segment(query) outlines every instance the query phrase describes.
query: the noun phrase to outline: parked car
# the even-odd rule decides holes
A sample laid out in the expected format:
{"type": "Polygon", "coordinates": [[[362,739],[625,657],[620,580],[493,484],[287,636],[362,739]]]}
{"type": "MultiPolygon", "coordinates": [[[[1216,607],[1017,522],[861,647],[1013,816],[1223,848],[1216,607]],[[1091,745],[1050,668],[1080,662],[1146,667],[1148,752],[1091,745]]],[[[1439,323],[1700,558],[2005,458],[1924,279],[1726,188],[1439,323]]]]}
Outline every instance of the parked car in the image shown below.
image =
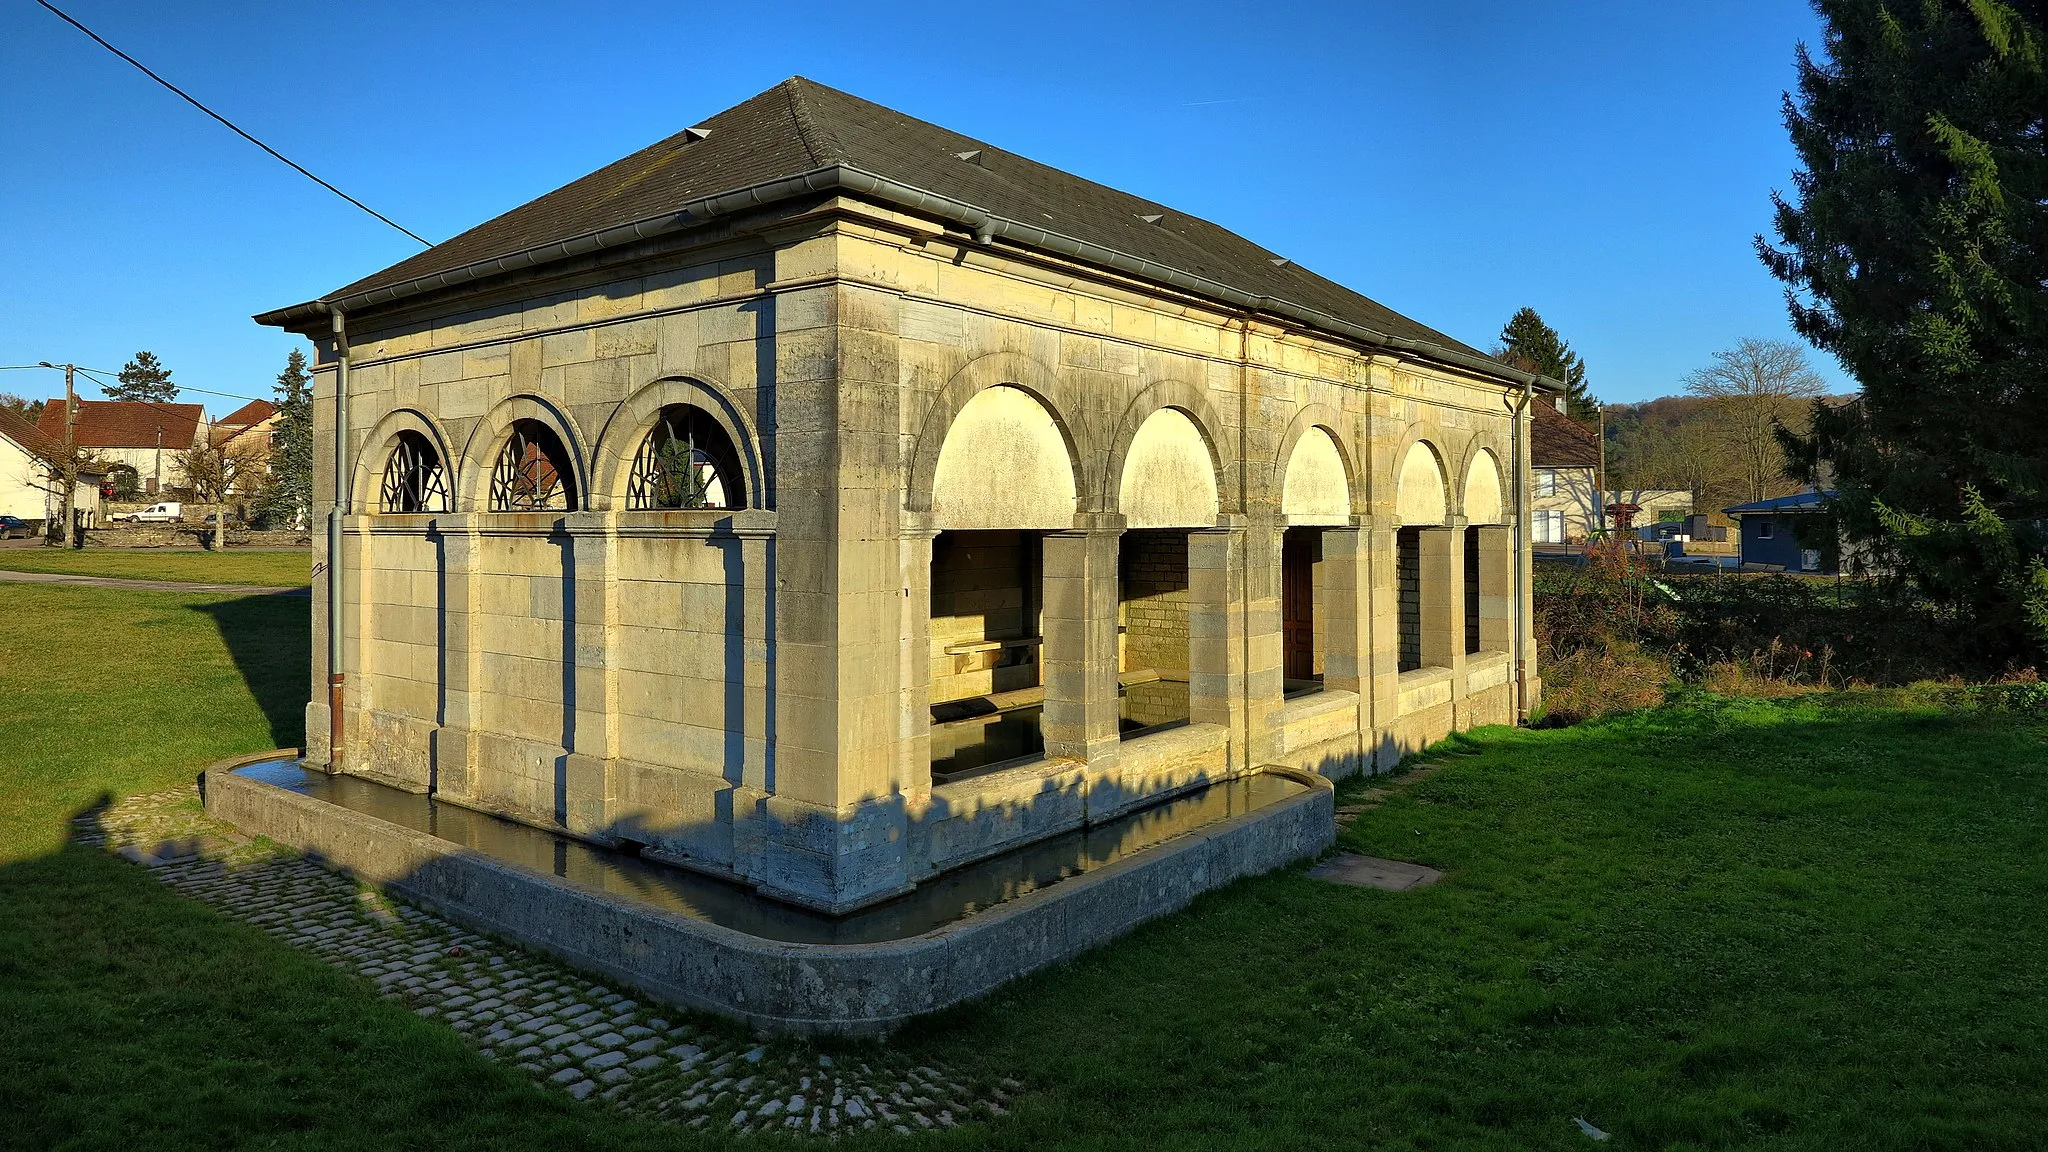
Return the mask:
{"type": "Polygon", "coordinates": [[[137,522],[176,522],[183,519],[182,502],[162,502],[132,514],[128,519],[137,522]]]}
{"type": "Polygon", "coordinates": [[[13,538],[32,538],[36,533],[29,523],[17,517],[10,515],[0,515],[0,539],[13,538]]]}

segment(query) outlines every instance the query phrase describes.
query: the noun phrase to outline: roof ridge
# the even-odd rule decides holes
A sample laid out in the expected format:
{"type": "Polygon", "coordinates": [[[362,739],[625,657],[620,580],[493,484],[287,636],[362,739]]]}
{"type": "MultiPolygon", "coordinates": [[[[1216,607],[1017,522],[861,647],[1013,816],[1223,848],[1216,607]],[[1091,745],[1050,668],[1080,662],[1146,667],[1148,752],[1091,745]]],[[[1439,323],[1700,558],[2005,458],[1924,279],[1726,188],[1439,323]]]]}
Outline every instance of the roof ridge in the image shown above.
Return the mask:
{"type": "Polygon", "coordinates": [[[814,165],[844,162],[844,151],[836,135],[823,126],[808,98],[807,90],[816,83],[800,76],[791,76],[782,83],[798,138],[814,165]]]}

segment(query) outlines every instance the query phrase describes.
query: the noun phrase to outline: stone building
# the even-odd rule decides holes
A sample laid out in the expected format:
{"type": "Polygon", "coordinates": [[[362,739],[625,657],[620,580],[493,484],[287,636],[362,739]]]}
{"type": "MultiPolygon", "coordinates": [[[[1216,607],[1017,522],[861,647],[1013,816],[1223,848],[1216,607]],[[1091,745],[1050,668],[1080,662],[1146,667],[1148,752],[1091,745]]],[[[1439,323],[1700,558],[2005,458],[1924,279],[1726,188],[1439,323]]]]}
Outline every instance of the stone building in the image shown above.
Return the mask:
{"type": "Polygon", "coordinates": [[[799,78],[322,299],[258,317],[315,341],[320,477],[319,502],[342,501],[317,560],[335,581],[316,616],[311,761],[730,877],[781,899],[836,912],[879,901],[962,864],[1271,764],[1353,773],[1472,724],[1513,722],[1539,691],[1527,636],[1526,550],[1516,535],[1530,378],[1220,228],[799,78]]]}

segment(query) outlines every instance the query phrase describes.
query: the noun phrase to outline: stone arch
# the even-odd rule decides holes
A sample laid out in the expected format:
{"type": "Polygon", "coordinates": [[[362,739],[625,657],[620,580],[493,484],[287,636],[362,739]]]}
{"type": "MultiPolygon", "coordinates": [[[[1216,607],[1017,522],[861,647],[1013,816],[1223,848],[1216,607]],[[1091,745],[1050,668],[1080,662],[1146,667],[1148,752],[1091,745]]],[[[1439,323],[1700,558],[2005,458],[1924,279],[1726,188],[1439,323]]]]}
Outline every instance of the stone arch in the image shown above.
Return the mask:
{"type": "Polygon", "coordinates": [[[722,388],[699,378],[676,376],[656,380],[642,387],[619,404],[606,421],[591,462],[588,507],[598,510],[625,507],[625,492],[632,461],[663,410],[675,405],[689,405],[709,415],[724,431],[738,453],[746,508],[765,508],[768,503],[756,432],[748,413],[722,388]]]}
{"type": "Polygon", "coordinates": [[[489,511],[489,485],[496,458],[514,422],[533,419],[548,427],[561,441],[568,454],[578,500],[576,510],[587,509],[591,490],[586,443],[571,415],[551,401],[532,394],[518,394],[497,402],[477,423],[465,443],[457,473],[459,480],[454,502],[458,513],[489,511]]]}
{"type": "Polygon", "coordinates": [[[1091,491],[1083,453],[1077,443],[1071,414],[1079,412],[1078,399],[1050,368],[1031,358],[1016,352],[994,352],[975,358],[956,372],[932,399],[914,444],[905,481],[904,507],[912,513],[930,513],[939,459],[952,424],[982,390],[1004,385],[1031,395],[1050,417],[1064,444],[1076,493],[1091,491]]]}
{"type": "Polygon", "coordinates": [[[1078,496],[1073,460],[1054,416],[1033,393],[1013,385],[997,385],[978,391],[950,424],[935,468],[929,512],[933,529],[1017,529],[1060,530],[1072,527],[1078,496]]]}
{"type": "Polygon", "coordinates": [[[1460,509],[1469,525],[1497,525],[1505,522],[1503,487],[1498,459],[1490,447],[1475,446],[1464,472],[1461,487],[1460,509]]]}
{"type": "MultiPolygon", "coordinates": [[[[1355,465],[1353,452],[1345,436],[1338,430],[1346,424],[1339,413],[1322,404],[1307,404],[1299,410],[1282,438],[1279,449],[1269,470],[1267,496],[1281,506],[1282,514],[1287,514],[1289,472],[1296,462],[1296,454],[1305,439],[1320,438],[1333,451],[1341,473],[1346,524],[1350,515],[1363,506],[1359,490],[1361,477],[1355,465]]],[[[1329,456],[1319,447],[1311,450],[1319,453],[1323,466],[1329,464],[1329,456]]],[[[1300,524],[1322,523],[1324,521],[1303,519],[1300,524]]],[[[1296,489],[1297,498],[1303,493],[1296,489]]]]}
{"type": "Polygon", "coordinates": [[[351,473],[348,511],[352,514],[375,511],[385,468],[400,432],[413,431],[425,436],[439,454],[443,465],[447,469],[451,507],[458,500],[463,471],[450,449],[450,442],[443,428],[434,418],[416,409],[400,408],[388,413],[378,421],[359,444],[351,473]]]}
{"type": "Polygon", "coordinates": [[[1134,433],[1119,470],[1117,505],[1129,528],[1180,528],[1213,527],[1221,511],[1213,445],[1188,413],[1172,405],[1155,408],[1134,433]]]}
{"type": "Polygon", "coordinates": [[[1449,517],[1448,483],[1440,452],[1430,440],[1418,437],[1410,442],[1397,464],[1395,513],[1399,526],[1441,526],[1449,517]]]}
{"type": "Polygon", "coordinates": [[[1174,409],[1193,425],[1210,463],[1210,480],[1216,494],[1219,514],[1223,504],[1235,502],[1238,495],[1220,452],[1223,424],[1205,392],[1184,382],[1170,379],[1154,382],[1142,390],[1125,409],[1101,475],[1103,508],[1128,514],[1122,505],[1123,480],[1134,444],[1141,430],[1159,410],[1174,409]]]}

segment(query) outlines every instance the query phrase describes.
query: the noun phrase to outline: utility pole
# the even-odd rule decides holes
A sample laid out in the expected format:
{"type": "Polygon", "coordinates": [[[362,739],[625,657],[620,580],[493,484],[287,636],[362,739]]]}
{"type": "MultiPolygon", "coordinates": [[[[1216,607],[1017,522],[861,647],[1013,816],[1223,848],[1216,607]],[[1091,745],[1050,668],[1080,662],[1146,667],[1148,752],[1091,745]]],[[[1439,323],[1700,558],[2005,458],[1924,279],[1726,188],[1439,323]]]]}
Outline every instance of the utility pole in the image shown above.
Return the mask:
{"type": "MultiPolygon", "coordinates": [[[[74,502],[78,471],[78,457],[75,440],[75,428],[77,409],[74,384],[75,364],[61,364],[65,374],[65,417],[61,459],[57,469],[61,486],[59,523],[47,527],[46,535],[50,543],[74,542],[74,502]]],[[[60,366],[43,360],[38,366],[55,369],[60,366]]]]}

